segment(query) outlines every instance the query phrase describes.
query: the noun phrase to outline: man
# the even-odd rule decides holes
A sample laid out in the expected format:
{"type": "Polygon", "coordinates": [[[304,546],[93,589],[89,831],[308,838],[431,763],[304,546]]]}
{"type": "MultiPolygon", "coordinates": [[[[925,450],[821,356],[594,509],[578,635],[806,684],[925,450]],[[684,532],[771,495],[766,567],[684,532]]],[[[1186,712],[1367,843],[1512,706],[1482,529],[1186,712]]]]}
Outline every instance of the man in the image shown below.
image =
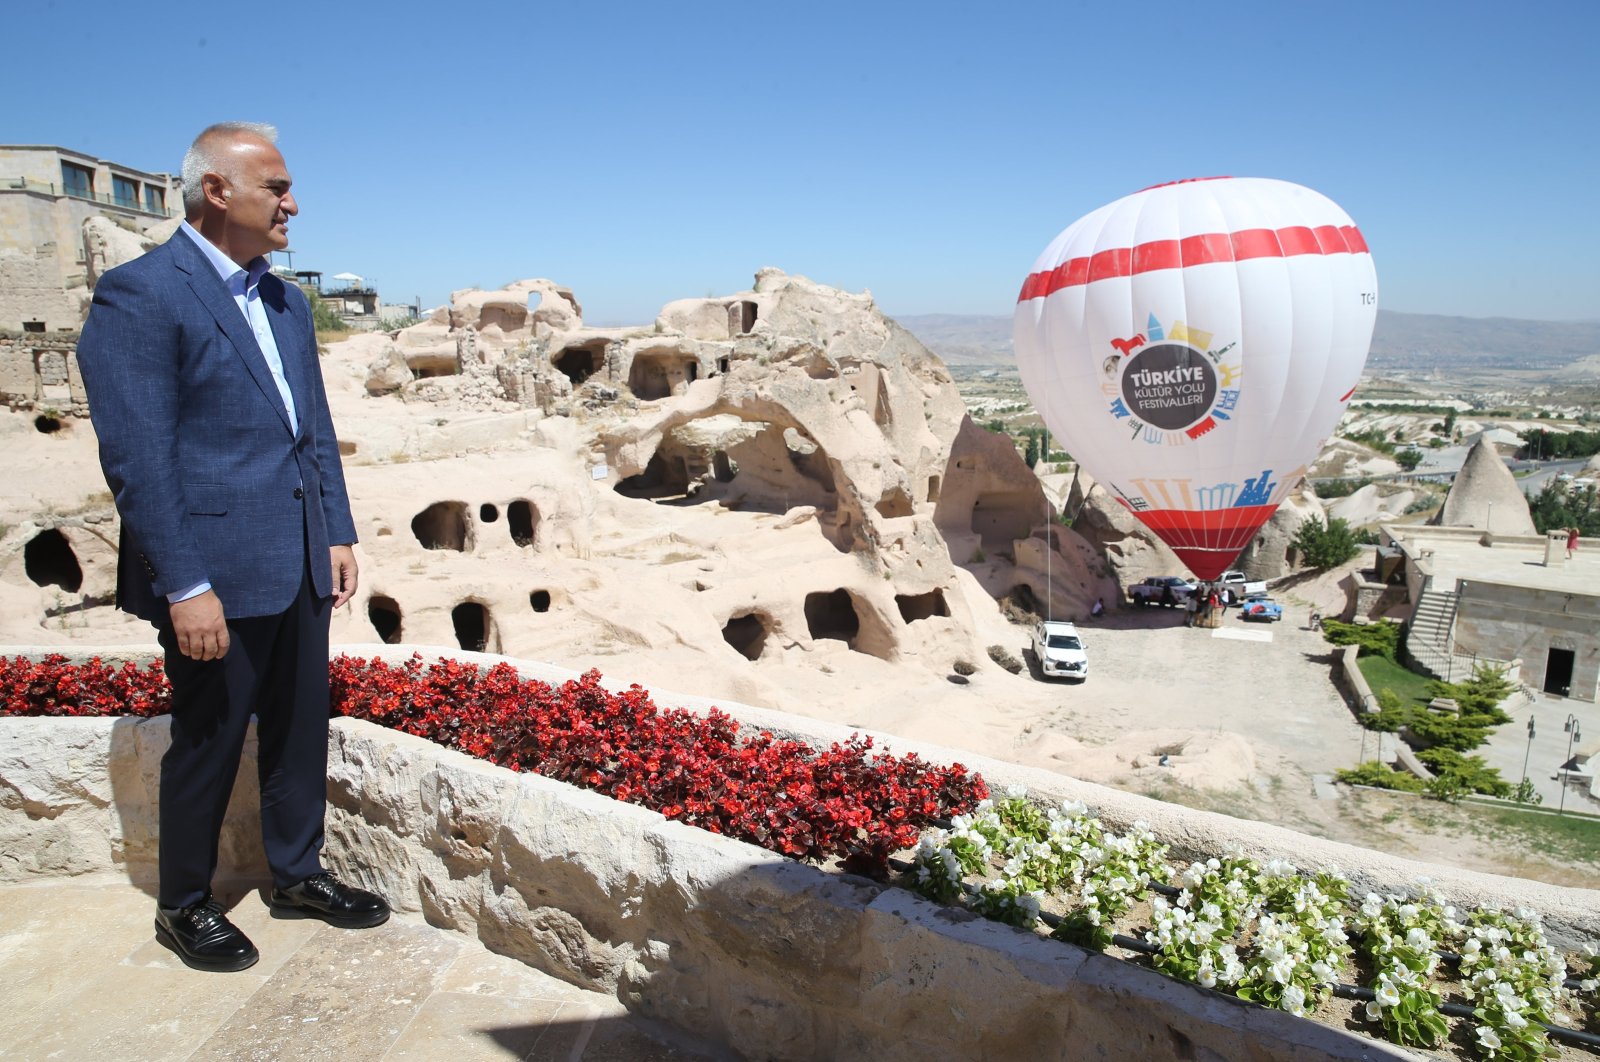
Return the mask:
{"type": "Polygon", "coordinates": [[[349,601],[357,586],[356,537],[319,366],[309,305],[302,292],[268,272],[267,254],[288,246],[287,224],[299,211],[272,126],[225,122],[202,131],[183,160],[185,222],[167,243],[99,278],[77,352],[105,474],[122,519],[117,605],[155,625],[172,689],[171,744],[161,763],[157,934],[189,967],[236,971],[254,964],[259,953],[211,894],[220,832],[251,714],[256,715],[263,837],[274,886],[270,902],[276,914],[316,917],[347,928],[377,925],[390,915],[383,899],[335,880],[321,867],[329,706],[327,654],[330,611],[349,601]]]}

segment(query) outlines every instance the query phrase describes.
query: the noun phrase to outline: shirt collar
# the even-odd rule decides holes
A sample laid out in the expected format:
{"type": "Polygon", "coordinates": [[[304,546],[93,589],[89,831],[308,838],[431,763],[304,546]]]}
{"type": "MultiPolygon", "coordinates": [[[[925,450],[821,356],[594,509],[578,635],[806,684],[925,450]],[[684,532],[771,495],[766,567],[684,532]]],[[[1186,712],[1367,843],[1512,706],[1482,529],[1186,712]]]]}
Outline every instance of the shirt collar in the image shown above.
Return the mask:
{"type": "Polygon", "coordinates": [[[254,258],[246,268],[241,267],[206,238],[185,219],[178,226],[199,248],[225,284],[230,284],[236,275],[245,274],[245,290],[255,286],[270,267],[264,255],[254,258]]]}

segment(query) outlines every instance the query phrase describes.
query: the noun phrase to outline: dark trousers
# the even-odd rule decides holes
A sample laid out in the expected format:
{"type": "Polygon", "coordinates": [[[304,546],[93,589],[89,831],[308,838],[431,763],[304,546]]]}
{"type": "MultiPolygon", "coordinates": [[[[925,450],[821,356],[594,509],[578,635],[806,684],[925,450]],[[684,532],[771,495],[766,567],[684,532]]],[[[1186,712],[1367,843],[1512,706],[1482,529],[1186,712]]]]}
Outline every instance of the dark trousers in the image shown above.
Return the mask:
{"type": "Polygon", "coordinates": [[[157,626],[172,694],[171,745],[161,761],[159,805],[159,904],[185,908],[207,897],[217,865],[220,833],[237,772],[250,715],[256,715],[263,843],[275,886],[286,887],[322,871],[329,708],[328,651],[331,599],[316,596],[307,572],[294,603],[281,615],[227,620],[231,647],[221,660],[198,661],[180,654],[170,625],[157,626]]]}

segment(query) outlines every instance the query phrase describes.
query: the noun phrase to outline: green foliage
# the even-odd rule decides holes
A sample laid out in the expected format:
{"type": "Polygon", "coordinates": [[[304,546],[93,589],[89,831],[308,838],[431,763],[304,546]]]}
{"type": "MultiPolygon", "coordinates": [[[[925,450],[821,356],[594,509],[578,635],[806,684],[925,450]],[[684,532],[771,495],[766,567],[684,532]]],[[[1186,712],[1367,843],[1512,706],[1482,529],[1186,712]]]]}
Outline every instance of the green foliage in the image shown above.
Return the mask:
{"type": "Polygon", "coordinates": [[[1524,444],[1524,456],[1538,460],[1576,458],[1590,456],[1600,451],[1600,431],[1551,432],[1540,428],[1531,428],[1521,434],[1524,444]]]}
{"type": "Polygon", "coordinates": [[[994,418],[986,422],[984,426],[986,430],[998,434],[1007,434],[1007,429],[1004,421],[998,418],[994,418]]]}
{"type": "Polygon", "coordinates": [[[317,333],[347,331],[348,327],[332,306],[314,291],[306,291],[310,304],[313,324],[317,333]]]}
{"type": "Polygon", "coordinates": [[[1600,536],[1600,504],[1594,486],[1575,490],[1570,484],[1551,479],[1545,483],[1538,493],[1529,498],[1530,513],[1536,528],[1541,534],[1551,530],[1578,527],[1581,536],[1600,536]]]}
{"type": "Polygon", "coordinates": [[[1503,779],[1498,769],[1488,766],[1482,757],[1466,755],[1458,751],[1442,747],[1433,747],[1418,752],[1418,758],[1438,775],[1440,781],[1448,777],[1461,793],[1478,793],[1501,798],[1511,796],[1514,788],[1503,779]]]}
{"type": "Polygon", "coordinates": [[[1421,793],[1425,787],[1422,780],[1408,773],[1396,771],[1387,765],[1375,760],[1362,762],[1356,768],[1340,769],[1335,772],[1336,780],[1348,784],[1416,793],[1421,793]]]}
{"type": "Polygon", "coordinates": [[[1393,454],[1397,446],[1381,430],[1371,429],[1366,431],[1351,433],[1345,436],[1348,439],[1385,454],[1393,454]]]}
{"type": "Polygon", "coordinates": [[[1024,457],[1025,464],[1031,469],[1036,466],[1040,458],[1040,448],[1039,439],[1036,434],[1029,432],[1026,437],[1024,457]]]}
{"type": "Polygon", "coordinates": [[[1302,522],[1291,544],[1299,553],[1306,565],[1318,570],[1330,569],[1353,559],[1360,551],[1360,547],[1347,522],[1341,518],[1334,518],[1325,526],[1320,517],[1313,516],[1302,522]]]}
{"type": "Polygon", "coordinates": [[[1454,433],[1457,416],[1457,412],[1453,407],[1446,413],[1443,425],[1443,434],[1448,437],[1452,437],[1454,433]]]}
{"type": "Polygon", "coordinates": [[[1398,650],[1400,631],[1399,625],[1387,620],[1358,625],[1325,618],[1323,622],[1323,636],[1332,645],[1341,646],[1354,644],[1360,646],[1359,656],[1375,654],[1394,662],[1398,650]]]}
{"type": "Polygon", "coordinates": [[[1402,470],[1408,472],[1413,471],[1421,462],[1423,456],[1421,452],[1414,447],[1409,447],[1395,454],[1395,460],[1402,470]]]}
{"type": "Polygon", "coordinates": [[[1370,484],[1374,481],[1369,477],[1359,478],[1338,478],[1314,483],[1315,492],[1319,498],[1330,499],[1348,496],[1363,487],[1370,484]]]}
{"type": "Polygon", "coordinates": [[[1497,707],[1512,692],[1514,685],[1503,670],[1481,663],[1475,666],[1473,676],[1461,682],[1451,683],[1435,681],[1429,683],[1428,691],[1431,697],[1447,697],[1456,701],[1464,716],[1484,716],[1490,719],[1489,726],[1510,722],[1511,718],[1497,707]]]}

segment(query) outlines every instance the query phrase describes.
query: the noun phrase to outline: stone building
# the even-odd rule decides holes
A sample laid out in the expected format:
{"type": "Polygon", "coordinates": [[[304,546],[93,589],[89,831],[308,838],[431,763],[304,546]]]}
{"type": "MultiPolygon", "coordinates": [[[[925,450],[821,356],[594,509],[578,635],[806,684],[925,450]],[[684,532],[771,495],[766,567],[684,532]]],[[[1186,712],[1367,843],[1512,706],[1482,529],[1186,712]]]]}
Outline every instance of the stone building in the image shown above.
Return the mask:
{"type": "Polygon", "coordinates": [[[100,241],[87,222],[98,216],[139,237],[151,227],[181,215],[180,179],[177,175],[145,171],[58,146],[38,145],[0,145],[0,329],[27,332],[75,330],[81,325],[93,276],[105,265],[97,260],[100,241]]]}

